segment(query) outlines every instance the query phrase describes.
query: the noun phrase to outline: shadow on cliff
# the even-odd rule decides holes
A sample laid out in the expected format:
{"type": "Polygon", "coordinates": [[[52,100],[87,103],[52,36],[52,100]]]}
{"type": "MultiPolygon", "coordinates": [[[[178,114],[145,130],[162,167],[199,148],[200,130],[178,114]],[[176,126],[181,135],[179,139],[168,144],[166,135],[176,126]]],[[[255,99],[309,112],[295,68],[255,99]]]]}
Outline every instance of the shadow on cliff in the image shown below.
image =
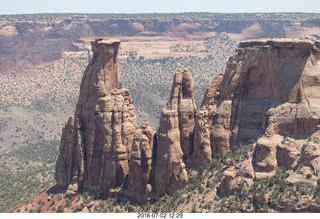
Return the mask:
{"type": "Polygon", "coordinates": [[[46,191],[46,192],[48,195],[51,194],[66,193],[67,189],[67,187],[63,188],[62,188],[59,186],[57,185],[55,185],[53,186],[46,191]]]}
{"type": "MultiPolygon", "coordinates": [[[[297,137],[304,137],[299,129],[293,128],[299,126],[299,122],[293,112],[289,111],[279,116],[276,111],[271,116],[269,110],[273,108],[276,109],[287,103],[296,104],[295,108],[297,109],[299,104],[306,98],[301,90],[303,85],[301,78],[310,56],[303,53],[299,58],[289,57],[283,58],[281,48],[276,51],[279,64],[273,68],[273,72],[266,72],[265,59],[258,60],[253,66],[246,66],[247,71],[240,73],[240,75],[234,91],[230,92],[235,94],[232,100],[231,115],[230,126],[231,130],[237,130],[237,132],[233,132],[230,141],[233,144],[240,144],[251,139],[257,139],[261,137],[265,134],[267,128],[270,124],[270,117],[272,116],[277,119],[282,119],[279,117],[294,117],[294,121],[284,124],[280,122],[278,125],[280,136],[286,133],[290,133],[297,137]]],[[[294,48],[290,48],[288,52],[294,57],[294,48]]],[[[218,101],[219,105],[225,100],[218,101]]],[[[237,76],[236,73],[230,80],[237,76]]]]}

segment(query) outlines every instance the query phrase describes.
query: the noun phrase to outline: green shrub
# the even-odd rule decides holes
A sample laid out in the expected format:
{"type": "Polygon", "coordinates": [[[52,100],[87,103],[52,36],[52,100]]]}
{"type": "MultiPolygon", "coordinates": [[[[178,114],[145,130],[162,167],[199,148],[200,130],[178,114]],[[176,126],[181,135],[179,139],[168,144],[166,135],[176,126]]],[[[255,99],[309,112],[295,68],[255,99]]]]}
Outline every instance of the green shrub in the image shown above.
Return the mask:
{"type": "Polygon", "coordinates": [[[66,206],[70,206],[72,201],[71,199],[67,198],[66,201],[66,206]]]}
{"type": "Polygon", "coordinates": [[[193,213],[196,213],[197,212],[196,209],[196,204],[194,204],[193,203],[192,208],[191,212],[193,213]]]}
{"type": "Polygon", "coordinates": [[[82,210],[84,206],[83,204],[78,205],[80,204],[76,204],[74,208],[73,212],[78,212],[82,211],[82,210]]]}
{"type": "Polygon", "coordinates": [[[81,195],[86,199],[87,199],[89,194],[87,193],[89,192],[85,192],[81,195]]]}
{"type": "Polygon", "coordinates": [[[56,211],[58,213],[63,213],[64,211],[64,207],[61,205],[59,205],[56,211]]]}

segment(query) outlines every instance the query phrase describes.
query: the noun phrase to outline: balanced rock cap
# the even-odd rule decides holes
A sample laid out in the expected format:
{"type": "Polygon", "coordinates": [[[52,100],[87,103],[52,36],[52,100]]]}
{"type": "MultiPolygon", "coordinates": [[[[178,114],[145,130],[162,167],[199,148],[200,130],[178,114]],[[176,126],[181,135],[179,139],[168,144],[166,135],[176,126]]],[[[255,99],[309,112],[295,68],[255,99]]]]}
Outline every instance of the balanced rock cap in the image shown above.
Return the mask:
{"type": "Polygon", "coordinates": [[[95,41],[92,41],[91,44],[105,44],[110,45],[115,44],[119,44],[122,42],[118,39],[114,38],[96,38],[95,41]]]}

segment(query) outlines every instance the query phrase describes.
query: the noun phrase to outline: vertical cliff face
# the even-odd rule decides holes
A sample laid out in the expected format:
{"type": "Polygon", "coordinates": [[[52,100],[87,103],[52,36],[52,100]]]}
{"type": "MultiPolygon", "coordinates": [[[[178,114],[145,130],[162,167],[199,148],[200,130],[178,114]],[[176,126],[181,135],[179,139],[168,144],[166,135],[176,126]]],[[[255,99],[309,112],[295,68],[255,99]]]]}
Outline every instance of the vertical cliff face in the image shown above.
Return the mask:
{"type": "Polygon", "coordinates": [[[315,131],[317,122],[312,124],[308,129],[308,133],[298,127],[302,120],[293,121],[294,118],[299,118],[297,110],[302,109],[314,112],[309,115],[304,115],[305,121],[318,120],[317,112],[312,105],[310,109],[305,103],[312,101],[312,94],[308,91],[311,87],[308,83],[310,77],[318,77],[316,73],[318,70],[317,59],[318,54],[315,44],[308,40],[302,41],[283,40],[279,41],[275,41],[257,42],[241,43],[239,51],[237,56],[231,61],[237,64],[232,68],[227,69],[225,79],[222,85],[221,97],[222,101],[233,98],[232,106],[233,114],[231,120],[231,125],[234,131],[232,132],[231,143],[235,144],[238,140],[244,140],[256,137],[263,134],[270,124],[269,118],[284,117],[276,125],[275,132],[282,135],[286,132],[296,135],[309,134],[315,131]],[[279,114],[279,106],[286,109],[280,111],[283,115],[279,114]]]}
{"type": "MultiPolygon", "coordinates": [[[[240,191],[241,195],[247,194],[246,191],[253,191],[253,201],[259,205],[267,203],[269,207],[279,211],[291,212],[312,211],[319,208],[317,200],[317,188],[320,175],[320,101],[319,97],[320,85],[320,43],[311,37],[298,40],[288,39],[260,40],[241,43],[236,55],[230,59],[221,86],[220,95],[217,100],[217,111],[214,118],[220,118],[219,111],[227,111],[230,116],[228,125],[229,147],[236,145],[243,146],[251,138],[257,141],[247,148],[246,153],[239,162],[228,163],[218,188],[219,194],[233,195],[240,191]],[[303,200],[282,195],[293,189],[297,191],[302,188],[306,188],[314,193],[304,194],[306,190],[301,190],[304,197],[308,197],[303,200]],[[277,193],[278,184],[268,183],[261,192],[256,186],[266,181],[270,182],[282,174],[283,179],[281,188],[284,192],[277,193]]],[[[219,133],[212,132],[212,137],[217,136],[219,133]]],[[[213,129],[218,124],[213,120],[213,129]]],[[[221,142],[216,142],[217,146],[221,142]]]]}
{"type": "MultiPolygon", "coordinates": [[[[248,155],[247,159],[237,164],[231,164],[223,173],[223,177],[218,189],[223,190],[225,194],[231,194],[243,180],[250,186],[255,178],[264,178],[274,175],[277,167],[281,166],[289,170],[286,181],[291,184],[297,184],[302,183],[314,186],[319,175],[319,146],[320,103],[319,99],[320,81],[320,52],[319,41],[309,38],[299,40],[287,39],[259,40],[240,43],[236,55],[230,58],[223,79],[219,75],[209,88],[202,103],[202,107],[198,112],[195,130],[200,130],[209,122],[210,137],[211,149],[213,155],[217,152],[223,153],[236,146],[240,147],[245,144],[251,139],[257,140],[252,155],[248,155]],[[208,113],[208,120],[204,119],[208,113]]],[[[200,140],[200,145],[208,145],[207,137],[200,140]]]]}
{"type": "Polygon", "coordinates": [[[78,119],[74,117],[70,117],[62,131],[62,136],[60,147],[60,153],[58,157],[56,162],[55,175],[56,182],[59,187],[69,187],[69,192],[74,193],[78,191],[79,186],[78,182],[83,180],[84,173],[85,169],[84,162],[84,157],[83,138],[81,130],[81,124],[78,119]]]}

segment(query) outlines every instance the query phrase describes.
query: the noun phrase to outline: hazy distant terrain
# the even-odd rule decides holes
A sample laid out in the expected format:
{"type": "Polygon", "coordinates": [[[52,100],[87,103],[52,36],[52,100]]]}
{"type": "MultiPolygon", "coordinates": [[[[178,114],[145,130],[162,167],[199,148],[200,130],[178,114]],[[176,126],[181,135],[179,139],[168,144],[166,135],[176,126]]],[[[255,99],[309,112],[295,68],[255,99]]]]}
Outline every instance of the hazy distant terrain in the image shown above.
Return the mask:
{"type": "Polygon", "coordinates": [[[232,14],[186,13],[185,14],[123,15],[85,15],[51,14],[8,16],[0,16],[0,164],[0,184],[3,189],[0,193],[0,212],[26,199],[53,184],[53,169],[58,150],[62,127],[69,116],[73,114],[79,91],[80,80],[90,57],[90,41],[99,36],[119,37],[122,41],[118,56],[120,74],[123,86],[131,91],[134,103],[137,108],[140,123],[149,120],[157,129],[160,112],[168,100],[174,73],[179,67],[191,69],[196,86],[195,98],[198,106],[207,87],[217,73],[223,73],[228,58],[233,54],[239,40],[263,37],[299,37],[311,34],[317,37],[320,30],[320,14],[283,14],[279,13],[263,14],[232,14]]]}

